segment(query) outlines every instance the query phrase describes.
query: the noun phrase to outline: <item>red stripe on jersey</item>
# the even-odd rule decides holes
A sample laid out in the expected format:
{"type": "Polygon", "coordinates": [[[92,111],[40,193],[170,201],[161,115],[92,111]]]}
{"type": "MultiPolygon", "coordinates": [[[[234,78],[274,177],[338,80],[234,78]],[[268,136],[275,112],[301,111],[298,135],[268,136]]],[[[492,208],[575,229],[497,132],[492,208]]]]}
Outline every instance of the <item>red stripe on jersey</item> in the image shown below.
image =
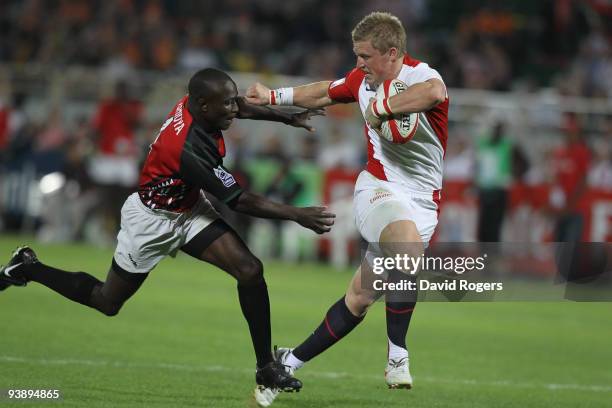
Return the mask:
{"type": "Polygon", "coordinates": [[[443,152],[443,157],[445,157],[448,134],[448,116],[449,98],[447,97],[444,102],[437,105],[425,113],[427,119],[432,128],[436,134],[442,146],[443,152]]]}
{"type": "Polygon", "coordinates": [[[409,55],[407,54],[404,55],[403,64],[406,65],[413,67],[416,67],[421,61],[414,59],[409,55]]]}
{"type": "Polygon", "coordinates": [[[367,125],[364,126],[367,144],[368,159],[366,169],[369,172],[374,176],[381,180],[388,181],[382,164],[379,160],[374,157],[374,147],[371,141],[368,133],[368,129],[367,125]]]}

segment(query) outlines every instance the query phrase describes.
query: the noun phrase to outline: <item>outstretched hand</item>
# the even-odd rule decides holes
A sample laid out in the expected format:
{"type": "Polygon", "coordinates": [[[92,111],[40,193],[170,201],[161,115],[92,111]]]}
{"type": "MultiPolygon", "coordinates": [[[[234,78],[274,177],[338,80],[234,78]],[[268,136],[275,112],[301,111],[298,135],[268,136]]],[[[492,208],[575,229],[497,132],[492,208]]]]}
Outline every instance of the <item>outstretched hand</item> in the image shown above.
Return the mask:
{"type": "Polygon", "coordinates": [[[264,85],[258,82],[254,84],[250,85],[247,89],[245,97],[247,102],[251,104],[258,105],[265,105],[269,104],[270,93],[270,89],[264,85]]]}
{"type": "Polygon", "coordinates": [[[294,127],[303,128],[313,133],[316,129],[307,123],[312,117],[317,116],[325,116],[326,114],[324,109],[319,108],[317,109],[308,109],[298,113],[291,114],[291,120],[287,124],[294,127]]]}
{"type": "Polygon", "coordinates": [[[328,212],[326,207],[305,207],[303,208],[296,208],[297,212],[297,216],[295,221],[304,227],[310,229],[318,234],[322,234],[330,231],[335,219],[336,215],[330,212],[328,212]]]}

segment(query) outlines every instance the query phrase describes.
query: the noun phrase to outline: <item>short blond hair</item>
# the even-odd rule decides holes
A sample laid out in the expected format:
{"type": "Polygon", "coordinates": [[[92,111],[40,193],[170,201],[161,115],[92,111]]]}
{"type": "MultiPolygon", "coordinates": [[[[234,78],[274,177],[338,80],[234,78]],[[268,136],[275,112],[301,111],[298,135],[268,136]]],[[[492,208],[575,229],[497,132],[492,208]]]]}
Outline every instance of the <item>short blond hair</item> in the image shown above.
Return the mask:
{"type": "Polygon", "coordinates": [[[390,48],[395,47],[402,53],[406,53],[406,33],[400,20],[395,16],[387,12],[372,12],[363,18],[355,27],[352,32],[352,42],[370,41],[373,47],[382,53],[387,52],[390,48]]]}

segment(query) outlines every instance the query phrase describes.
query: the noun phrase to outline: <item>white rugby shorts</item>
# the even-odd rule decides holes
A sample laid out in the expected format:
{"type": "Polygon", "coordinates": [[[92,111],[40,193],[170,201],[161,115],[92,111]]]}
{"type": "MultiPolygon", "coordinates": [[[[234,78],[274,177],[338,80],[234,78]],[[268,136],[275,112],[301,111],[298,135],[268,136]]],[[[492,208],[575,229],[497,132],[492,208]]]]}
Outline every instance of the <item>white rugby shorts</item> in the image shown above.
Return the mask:
{"type": "Polygon", "coordinates": [[[125,271],[133,273],[148,273],[167,255],[175,257],[178,250],[214,221],[220,217],[210,202],[202,194],[192,209],[184,213],[180,213],[148,208],[141,201],[137,193],[133,193],[126,200],[121,211],[121,228],[117,237],[118,242],[114,255],[115,262],[125,271]]]}
{"type": "Polygon", "coordinates": [[[380,180],[364,169],[358,177],[355,187],[353,203],[353,207],[356,225],[362,237],[369,243],[378,243],[381,233],[386,226],[393,222],[403,220],[409,220],[415,223],[421,238],[426,248],[431,238],[438,221],[438,205],[436,201],[439,197],[439,193],[413,191],[403,185],[380,180]]]}

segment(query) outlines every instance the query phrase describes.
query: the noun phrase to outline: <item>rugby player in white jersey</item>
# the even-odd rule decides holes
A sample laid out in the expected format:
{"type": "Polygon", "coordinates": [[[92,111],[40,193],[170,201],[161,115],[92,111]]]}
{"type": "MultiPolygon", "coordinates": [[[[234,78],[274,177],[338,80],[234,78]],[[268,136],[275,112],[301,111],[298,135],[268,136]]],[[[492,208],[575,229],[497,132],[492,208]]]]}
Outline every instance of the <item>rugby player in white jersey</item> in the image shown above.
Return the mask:
{"type": "MultiPolygon", "coordinates": [[[[358,102],[364,118],[368,157],[366,168],[359,174],[354,193],[354,213],[357,226],[363,238],[373,244],[380,244],[373,254],[371,245],[366,260],[378,255],[394,256],[387,250],[397,243],[409,243],[406,247],[413,257],[421,255],[433,235],[438,219],[443,159],[447,141],[448,97],[445,85],[439,73],[406,53],[406,33],[399,19],[389,13],[375,12],[363,18],[352,31],[353,50],[357,58],[356,67],[343,78],[332,81],[322,81],[292,88],[270,89],[258,82],[250,86],[246,94],[247,101],[254,104],[293,105],[308,108],[320,108],[339,103],[358,102]],[[419,113],[419,123],[416,133],[410,138],[399,143],[388,142],[376,132],[390,114],[419,113]],[[377,88],[384,80],[398,78],[409,86],[405,91],[379,102],[374,99],[377,88]]],[[[369,307],[381,294],[362,284],[361,267],[355,274],[345,295],[330,308],[320,326],[301,344],[294,349],[279,349],[276,354],[281,363],[287,366],[291,373],[341,339],[362,321],[369,307]]],[[[410,374],[406,336],[415,301],[393,301],[387,296],[386,308],[388,343],[388,361],[384,376],[389,388],[412,388],[412,378],[410,374]]],[[[277,394],[277,390],[260,388],[255,391],[256,400],[263,406],[270,405],[277,394]]]]}

